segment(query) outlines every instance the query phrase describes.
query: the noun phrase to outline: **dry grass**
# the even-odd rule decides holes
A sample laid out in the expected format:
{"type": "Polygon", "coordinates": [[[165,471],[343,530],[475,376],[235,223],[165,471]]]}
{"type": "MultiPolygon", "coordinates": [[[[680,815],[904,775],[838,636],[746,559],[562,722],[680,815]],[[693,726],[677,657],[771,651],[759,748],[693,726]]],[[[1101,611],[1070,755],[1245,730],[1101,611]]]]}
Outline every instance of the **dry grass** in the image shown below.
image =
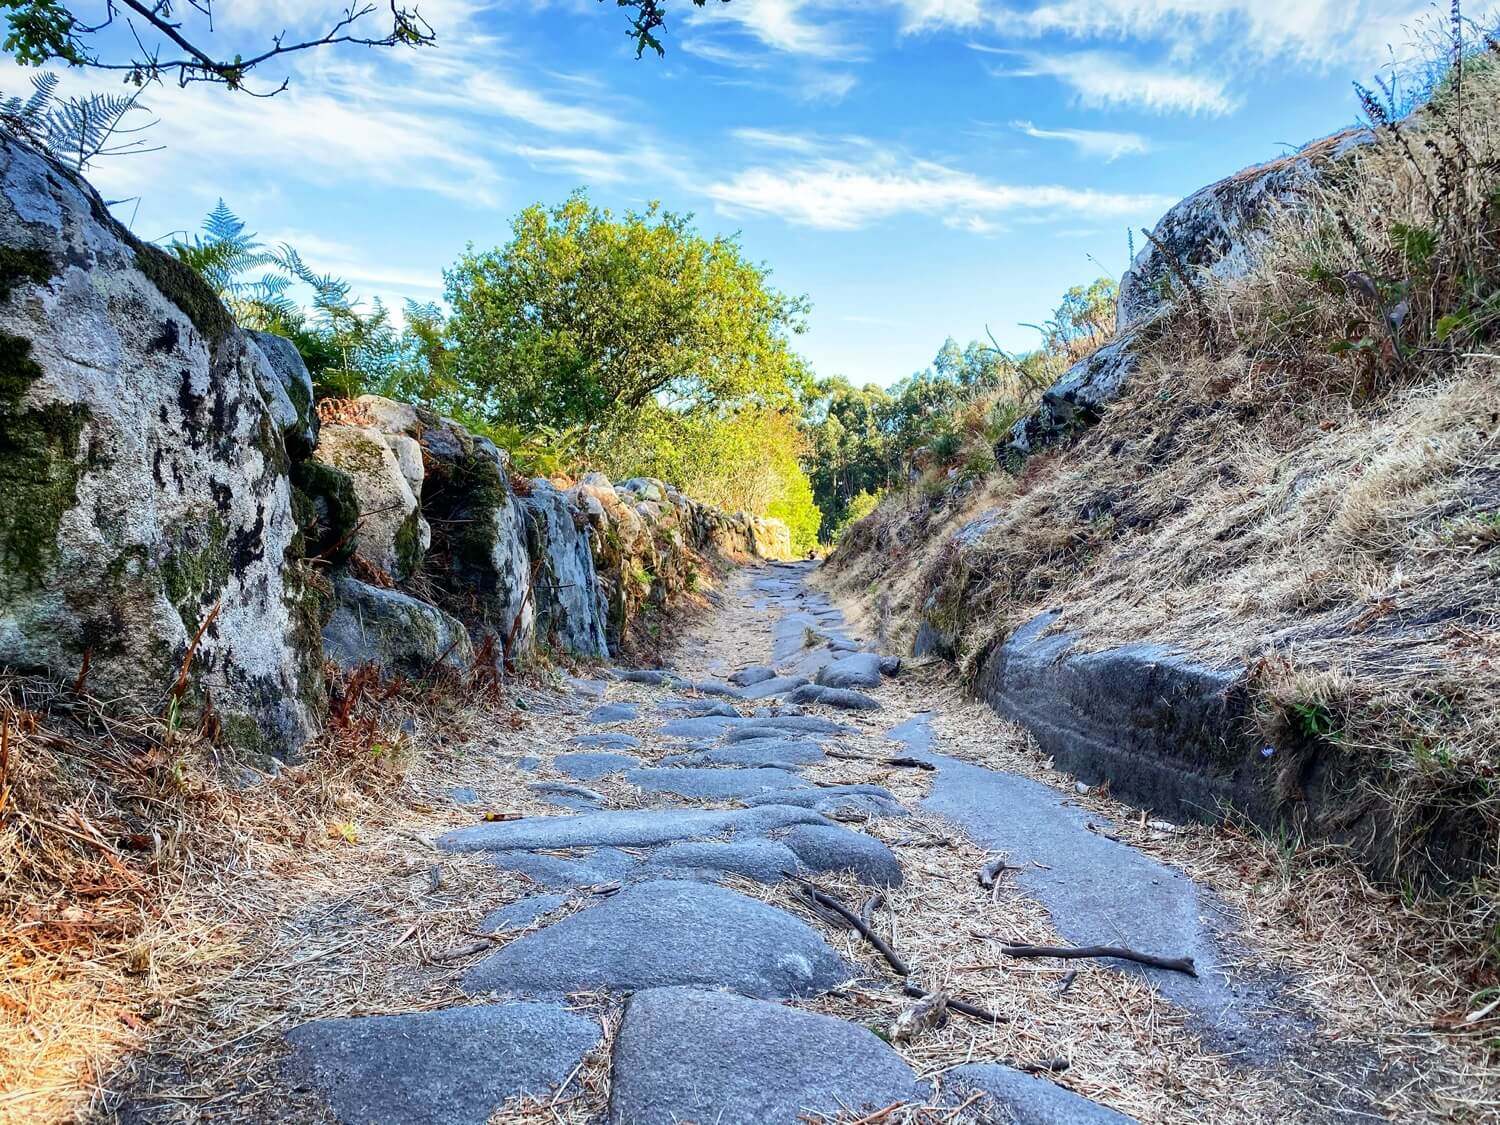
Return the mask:
{"type": "MultiPolygon", "coordinates": [[[[1261,731],[1272,745],[1314,739],[1358,775],[1371,798],[1387,805],[1414,855],[1427,820],[1453,806],[1488,817],[1491,862],[1500,830],[1500,360],[1490,295],[1500,281],[1500,209],[1493,172],[1500,157],[1500,64],[1488,52],[1467,64],[1461,102],[1450,79],[1427,112],[1382,129],[1300,205],[1270,220],[1260,263],[1246,278],[1201,282],[1211,332],[1201,339],[1198,313],[1169,309],[1124,397],[1080,439],[976,487],[887,503],[849,533],[828,570],[830,586],[864,614],[889,617],[898,643],[931,625],[966,674],[974,674],[995,643],[1044,610],[1062,610],[1055,628],[1078,633],[1087,648],[1150,639],[1222,667],[1246,667],[1261,731]]],[[[1500,897],[1489,879],[1469,896],[1464,932],[1470,967],[1482,974],[1492,949],[1500,897]]]]}
{"type": "Polygon", "coordinates": [[[154,719],[120,720],[107,705],[75,698],[39,681],[9,678],[0,697],[8,759],[0,808],[0,961],[0,1121],[38,1122],[109,1116],[125,1088],[176,1119],[225,1118],[219,1103],[236,1090],[235,1112],[257,1121],[253,1082],[274,1083],[248,1061],[273,1047],[282,1028],[310,1016],[436,1005],[456,998],[451,987],[423,969],[486,909],[523,894],[524,884],[503,885],[474,860],[432,855],[421,834],[437,822],[470,823],[442,791],[467,775],[496,801],[496,758],[458,749],[484,725],[523,738],[508,709],[465,709],[430,695],[368,693],[304,761],[257,783],[195,736],[172,733],[154,719]],[[442,892],[429,896],[431,870],[441,860],[442,892]]]}

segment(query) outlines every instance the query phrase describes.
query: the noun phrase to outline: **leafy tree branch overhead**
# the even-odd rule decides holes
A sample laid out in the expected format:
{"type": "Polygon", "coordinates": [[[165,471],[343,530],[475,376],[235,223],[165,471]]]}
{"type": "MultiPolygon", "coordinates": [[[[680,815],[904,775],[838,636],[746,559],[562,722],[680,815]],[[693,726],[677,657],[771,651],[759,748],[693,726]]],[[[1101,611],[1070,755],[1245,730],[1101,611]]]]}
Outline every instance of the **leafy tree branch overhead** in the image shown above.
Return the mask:
{"type": "MultiPolygon", "coordinates": [[[[659,56],[664,55],[664,48],[655,32],[665,27],[665,7],[667,0],[615,0],[618,7],[634,10],[629,33],[636,41],[638,59],[649,48],[659,56]]],[[[707,0],[691,0],[694,5],[701,8],[706,6],[707,0]]],[[[720,0],[722,4],[731,0],[720,0]]]]}
{"type": "MultiPolygon", "coordinates": [[[[285,91],[290,80],[257,91],[246,85],[250,74],[269,62],[321,47],[344,46],[417,48],[435,45],[438,35],[414,4],[363,2],[332,10],[317,32],[296,38],[284,30],[266,32],[248,51],[220,49],[208,41],[214,33],[214,0],[103,0],[102,4],[87,5],[63,0],[0,0],[7,24],[3,48],[24,65],[38,66],[55,61],[78,67],[120,72],[137,87],[171,78],[182,86],[203,81],[265,97],[285,91]]],[[[658,33],[665,25],[665,0],[616,0],[617,6],[632,9],[629,33],[637,43],[637,58],[648,48],[664,54],[658,33]]],[[[707,0],[691,0],[701,8],[707,0]]]]}
{"type": "MultiPolygon", "coordinates": [[[[3,46],[23,64],[38,65],[55,60],[79,67],[123,72],[128,82],[140,86],[172,77],[181,85],[206,81],[245,91],[248,74],[271,60],[316,48],[336,45],[421,47],[435,43],[435,32],[417,10],[391,0],[384,15],[375,3],[351,5],[330,18],[323,32],[304,39],[291,39],[285,31],[274,32],[250,53],[220,54],[207,45],[206,36],[214,33],[214,0],[105,0],[95,17],[86,19],[69,9],[80,6],[56,0],[0,0],[0,9],[7,10],[7,35],[3,46]]],[[[261,95],[275,94],[288,87],[286,79],[261,95]]]]}

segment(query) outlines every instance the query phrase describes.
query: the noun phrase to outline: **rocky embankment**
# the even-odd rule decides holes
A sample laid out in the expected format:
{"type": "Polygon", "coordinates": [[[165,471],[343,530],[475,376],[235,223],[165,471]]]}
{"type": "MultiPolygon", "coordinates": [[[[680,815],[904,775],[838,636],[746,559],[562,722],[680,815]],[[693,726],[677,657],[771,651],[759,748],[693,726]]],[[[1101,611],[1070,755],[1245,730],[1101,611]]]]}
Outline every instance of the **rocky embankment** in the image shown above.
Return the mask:
{"type": "Polygon", "coordinates": [[[277,336],[239,330],[213,292],[187,266],[122,227],[89,185],[19,142],[0,137],[0,484],[0,667],[44,674],[129,708],[200,723],[240,749],[281,757],[293,754],[320,729],[327,706],[326,659],[345,671],[372,663],[388,676],[501,676],[543,650],[599,659],[629,647],[637,623],[693,590],[717,558],[786,558],[790,548],[785,525],[701,505],[659,480],[636,479],[617,486],[595,472],[574,483],[524,479],[514,472],[505,451],[454,421],[373,395],[338,405],[321,424],[311,380],[294,346],[277,336]]]}
{"type": "MultiPolygon", "coordinates": [[[[1463,888],[1492,879],[1500,836],[1493,793],[1495,604],[1500,596],[1493,559],[1499,403],[1490,355],[1465,355],[1422,372],[1394,354],[1349,374],[1337,365],[1353,346],[1347,324],[1331,340],[1313,334],[1323,304],[1358,324],[1357,275],[1329,281],[1288,310],[1275,305],[1282,289],[1322,267],[1294,226],[1354,205],[1343,201],[1366,178],[1409,174],[1410,154],[1385,135],[1354,129],[1229,177],[1186,198],[1162,219],[1120,285],[1116,336],[1048,389],[994,451],[1002,470],[983,482],[955,479],[894,496],[852,531],[831,558],[826,585],[878,623],[893,646],[955,663],[972,691],[1029,730],[1058,765],[1160,814],[1209,820],[1240,815],[1275,833],[1344,846],[1382,881],[1463,888]]],[[[1404,301],[1376,320],[1390,336],[1409,307],[1404,301]]],[[[1408,323],[1406,349],[1443,347],[1408,323]]],[[[1314,249],[1331,260],[1339,239],[1314,249]]]]}

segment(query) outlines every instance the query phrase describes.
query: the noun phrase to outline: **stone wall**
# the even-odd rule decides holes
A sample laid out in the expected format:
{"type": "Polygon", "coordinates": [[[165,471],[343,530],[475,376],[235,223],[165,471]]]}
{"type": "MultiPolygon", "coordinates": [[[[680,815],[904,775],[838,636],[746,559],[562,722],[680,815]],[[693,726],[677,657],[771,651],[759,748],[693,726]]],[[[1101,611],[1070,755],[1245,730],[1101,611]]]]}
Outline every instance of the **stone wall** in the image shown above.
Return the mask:
{"type": "Polygon", "coordinates": [[[668,608],[708,571],[707,558],[786,558],[790,544],[784,524],[712,510],[658,481],[525,481],[513,475],[506,452],[454,422],[405,404],[367,396],[339,411],[337,424],[319,426],[311,381],[294,347],[276,336],[240,331],[214,293],[186,265],[128,233],[89,185],[20,142],[0,136],[0,572],[0,671],[45,675],[133,710],[163,713],[184,664],[189,688],[173,705],[182,722],[199,722],[241,749],[292,755],[319,729],[327,705],[325,659],[345,669],[372,662],[391,675],[426,678],[442,668],[502,675],[544,650],[598,659],[617,651],[643,611],[668,608]]]}

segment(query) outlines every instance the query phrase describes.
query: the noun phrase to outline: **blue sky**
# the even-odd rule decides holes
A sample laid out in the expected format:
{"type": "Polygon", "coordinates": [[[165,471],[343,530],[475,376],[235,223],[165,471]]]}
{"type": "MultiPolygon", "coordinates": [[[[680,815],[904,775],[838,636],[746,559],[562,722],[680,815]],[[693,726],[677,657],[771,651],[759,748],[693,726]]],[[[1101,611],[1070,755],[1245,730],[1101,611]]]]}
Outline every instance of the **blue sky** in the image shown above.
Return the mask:
{"type": "MultiPolygon", "coordinates": [[[[1151,225],[1173,201],[1205,184],[1349,123],[1357,113],[1349,82],[1370,77],[1429,4],[1409,0],[736,0],[699,10],[672,0],[666,59],[635,59],[622,12],[592,0],[428,0],[420,5],[440,39],[426,51],[323,50],[276,72],[292,79],[288,92],[263,101],[204,86],[149,91],[159,152],[98,163],[90,177],[137,233],[152,238],[195,226],[220,195],[267,241],[290,240],[317,269],[346,275],[366,297],[438,299],[442,271],[470,241],[482,248],[504,242],[514,212],[586,184],[596,202],[621,210],[654,199],[695,214],[701,230],[740,234],[746,254],[769,265],[780,289],[809,295],[814,311],[799,347],[820,374],[888,384],[927,364],[949,334],[964,342],[990,329],[1007,348],[1033,347],[1037,336],[1019,323],[1041,321],[1066,287],[1126,267],[1126,230],[1151,225]]],[[[214,42],[249,53],[266,25],[312,31],[311,13],[333,11],[338,0],[218,0],[214,42]]],[[[7,64],[0,86],[13,93],[26,81],[7,64]]],[[[104,89],[112,79],[94,74],[68,83],[104,89]]]]}

